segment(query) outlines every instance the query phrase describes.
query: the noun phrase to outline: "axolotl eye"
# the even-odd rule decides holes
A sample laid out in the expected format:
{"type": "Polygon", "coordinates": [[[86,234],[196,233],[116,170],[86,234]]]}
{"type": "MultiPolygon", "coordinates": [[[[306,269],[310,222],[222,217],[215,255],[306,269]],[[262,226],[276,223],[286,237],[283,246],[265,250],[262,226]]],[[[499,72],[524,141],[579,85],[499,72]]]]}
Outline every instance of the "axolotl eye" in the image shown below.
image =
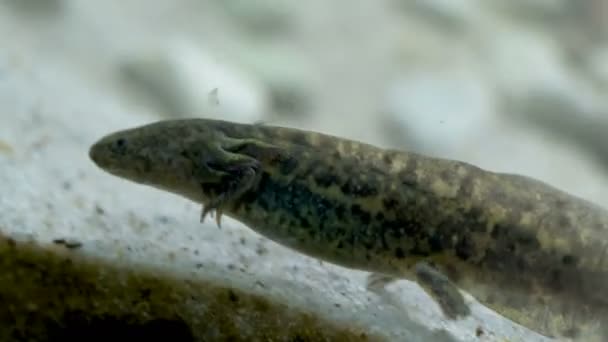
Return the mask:
{"type": "Polygon", "coordinates": [[[126,151],[127,145],[127,141],[126,139],[121,137],[115,140],[111,143],[110,149],[111,149],[113,153],[117,153],[122,154],[126,151]]]}

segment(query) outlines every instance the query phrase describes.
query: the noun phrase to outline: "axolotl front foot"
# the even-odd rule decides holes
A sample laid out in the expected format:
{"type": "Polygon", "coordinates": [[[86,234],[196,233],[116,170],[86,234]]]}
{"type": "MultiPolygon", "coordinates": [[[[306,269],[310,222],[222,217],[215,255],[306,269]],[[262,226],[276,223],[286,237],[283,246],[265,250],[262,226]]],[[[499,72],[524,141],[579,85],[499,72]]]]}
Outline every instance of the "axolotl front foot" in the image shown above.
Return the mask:
{"type": "MultiPolygon", "coordinates": [[[[456,286],[447,277],[431,266],[424,262],[418,262],[414,268],[414,274],[410,280],[415,281],[423,288],[428,295],[432,297],[439,306],[445,316],[449,319],[454,319],[465,318],[470,315],[471,311],[469,304],[467,304],[462,294],[456,286]]],[[[396,277],[375,273],[371,273],[367,280],[367,289],[373,292],[380,294],[385,293],[385,288],[388,284],[401,279],[396,277]]]]}

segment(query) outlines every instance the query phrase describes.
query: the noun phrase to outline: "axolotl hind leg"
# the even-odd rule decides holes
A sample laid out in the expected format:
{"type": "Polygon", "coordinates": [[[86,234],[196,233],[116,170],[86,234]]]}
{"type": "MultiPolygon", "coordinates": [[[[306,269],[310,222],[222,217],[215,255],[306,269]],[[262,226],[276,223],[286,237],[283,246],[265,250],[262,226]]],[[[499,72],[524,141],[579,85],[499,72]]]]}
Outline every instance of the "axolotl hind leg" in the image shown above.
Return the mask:
{"type": "MultiPolygon", "coordinates": [[[[424,289],[427,294],[433,298],[447,318],[452,319],[464,318],[470,315],[471,311],[462,294],[456,286],[445,276],[425,262],[418,262],[414,268],[414,275],[410,277],[405,277],[405,279],[415,281],[424,289]]],[[[372,273],[368,278],[367,283],[368,290],[380,294],[384,293],[386,285],[401,279],[396,277],[376,273],[372,273]]]]}

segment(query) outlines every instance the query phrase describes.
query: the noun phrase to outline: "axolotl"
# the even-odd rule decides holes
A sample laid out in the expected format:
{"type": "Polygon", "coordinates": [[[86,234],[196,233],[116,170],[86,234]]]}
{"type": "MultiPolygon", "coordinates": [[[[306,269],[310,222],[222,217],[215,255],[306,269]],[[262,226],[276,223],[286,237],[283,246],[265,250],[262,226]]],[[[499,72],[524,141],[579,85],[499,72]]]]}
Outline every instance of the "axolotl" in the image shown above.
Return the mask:
{"type": "Polygon", "coordinates": [[[177,194],[202,205],[201,220],[213,212],[219,226],[223,214],[234,218],[265,237],[306,255],[349,268],[371,272],[367,287],[377,290],[398,279],[415,280],[436,302],[448,320],[470,316],[471,310],[461,291],[467,292],[483,304],[511,320],[547,336],[608,341],[608,212],[601,207],[530,177],[488,171],[464,162],[426,156],[412,152],[381,148],[365,143],[320,133],[292,128],[204,119],[182,119],[162,121],[124,130],[105,136],[90,148],[90,157],[99,167],[116,176],[177,194]]]}

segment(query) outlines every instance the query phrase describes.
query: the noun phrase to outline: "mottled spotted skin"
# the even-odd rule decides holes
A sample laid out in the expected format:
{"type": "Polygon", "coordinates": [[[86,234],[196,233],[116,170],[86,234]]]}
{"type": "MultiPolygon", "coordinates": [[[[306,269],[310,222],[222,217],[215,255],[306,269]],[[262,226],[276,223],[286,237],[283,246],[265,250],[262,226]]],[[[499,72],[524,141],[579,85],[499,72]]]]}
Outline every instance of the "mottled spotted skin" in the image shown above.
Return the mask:
{"type": "Polygon", "coordinates": [[[382,149],[366,144],[317,133],[286,128],[201,119],[186,119],[160,122],[115,133],[103,138],[91,148],[90,155],[97,165],[115,175],[184,196],[204,206],[203,217],[212,210],[217,213],[218,224],[222,213],[237,219],[268,238],[308,255],[340,265],[384,275],[375,279],[403,278],[418,281],[438,302],[449,318],[468,315],[468,306],[453,284],[470,293],[481,302],[512,320],[548,336],[597,338],[608,340],[608,213],[598,206],[567,194],[536,180],[517,175],[493,173],[462,162],[432,158],[408,152],[382,149]]]}

